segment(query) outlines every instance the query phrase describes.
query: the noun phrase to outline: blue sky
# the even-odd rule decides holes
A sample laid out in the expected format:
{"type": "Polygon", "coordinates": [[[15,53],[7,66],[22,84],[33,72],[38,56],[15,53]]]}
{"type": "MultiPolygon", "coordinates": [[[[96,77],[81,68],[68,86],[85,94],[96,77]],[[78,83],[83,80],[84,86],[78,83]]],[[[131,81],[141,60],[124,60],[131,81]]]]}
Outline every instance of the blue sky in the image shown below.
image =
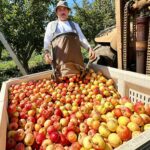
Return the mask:
{"type": "MultiPolygon", "coordinates": [[[[73,7],[74,3],[74,1],[72,0],[67,0],[69,7],[73,7]]],[[[78,3],[76,4],[79,4],[79,7],[82,3],[82,0],[74,0],[78,3]]],[[[95,1],[93,0],[87,0],[90,2],[95,1]]]]}

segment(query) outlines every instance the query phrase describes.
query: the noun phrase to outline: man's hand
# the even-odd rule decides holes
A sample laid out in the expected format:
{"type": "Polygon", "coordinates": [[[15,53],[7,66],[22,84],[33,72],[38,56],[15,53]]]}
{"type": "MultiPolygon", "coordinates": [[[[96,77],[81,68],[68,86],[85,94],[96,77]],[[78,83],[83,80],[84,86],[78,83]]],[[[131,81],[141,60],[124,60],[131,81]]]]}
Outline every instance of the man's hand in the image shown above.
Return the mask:
{"type": "Polygon", "coordinates": [[[50,53],[49,52],[45,52],[44,57],[44,59],[47,64],[51,64],[52,63],[52,59],[50,53]]]}
{"type": "Polygon", "coordinates": [[[89,48],[89,60],[91,60],[95,59],[96,55],[95,57],[95,53],[92,48],[89,48]]]}

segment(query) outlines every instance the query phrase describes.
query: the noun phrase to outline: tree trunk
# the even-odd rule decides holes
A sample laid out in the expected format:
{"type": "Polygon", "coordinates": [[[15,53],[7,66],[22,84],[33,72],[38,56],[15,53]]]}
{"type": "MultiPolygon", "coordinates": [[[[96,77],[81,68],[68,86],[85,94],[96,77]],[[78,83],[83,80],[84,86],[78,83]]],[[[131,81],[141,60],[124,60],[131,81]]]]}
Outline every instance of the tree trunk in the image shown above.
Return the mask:
{"type": "Polygon", "coordinates": [[[29,72],[29,66],[27,61],[24,61],[23,64],[23,66],[27,73],[29,72]]]}
{"type": "Polygon", "coordinates": [[[0,49],[0,60],[2,56],[2,49],[0,49]]]}

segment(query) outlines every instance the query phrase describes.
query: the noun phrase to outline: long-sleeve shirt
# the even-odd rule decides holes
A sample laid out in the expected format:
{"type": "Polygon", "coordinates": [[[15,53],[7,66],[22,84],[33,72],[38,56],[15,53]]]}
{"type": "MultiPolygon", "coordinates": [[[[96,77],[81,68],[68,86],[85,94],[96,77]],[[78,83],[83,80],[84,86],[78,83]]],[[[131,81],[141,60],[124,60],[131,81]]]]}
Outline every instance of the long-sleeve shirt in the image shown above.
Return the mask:
{"type": "MultiPolygon", "coordinates": [[[[69,22],[67,21],[62,21],[58,20],[57,28],[56,29],[56,33],[60,33],[71,32],[75,32],[71,29],[73,28],[71,27],[69,22]]],[[[73,22],[77,31],[77,35],[78,34],[81,45],[83,48],[87,49],[91,48],[90,44],[89,43],[82,32],[81,29],[77,23],[73,22]]],[[[45,50],[48,49],[50,43],[53,38],[53,35],[50,30],[51,28],[49,27],[53,24],[52,23],[53,22],[48,23],[48,26],[47,24],[44,40],[44,48],[45,50]]]]}

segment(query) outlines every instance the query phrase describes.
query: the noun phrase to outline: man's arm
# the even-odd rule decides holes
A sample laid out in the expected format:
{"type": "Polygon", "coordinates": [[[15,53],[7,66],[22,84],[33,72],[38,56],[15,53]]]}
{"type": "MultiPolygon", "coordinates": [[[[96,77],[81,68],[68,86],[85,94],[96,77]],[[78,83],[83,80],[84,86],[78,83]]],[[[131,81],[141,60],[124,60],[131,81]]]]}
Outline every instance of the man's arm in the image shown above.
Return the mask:
{"type": "Polygon", "coordinates": [[[95,57],[95,53],[89,43],[84,35],[81,30],[81,29],[77,23],[75,23],[75,26],[78,33],[79,37],[82,47],[88,50],[89,52],[89,59],[94,59],[95,57]]]}
{"type": "Polygon", "coordinates": [[[50,42],[52,39],[52,35],[50,31],[50,29],[51,23],[49,23],[46,28],[44,39],[44,59],[47,64],[51,64],[52,61],[50,52],[49,51],[49,46],[50,42]]]}

